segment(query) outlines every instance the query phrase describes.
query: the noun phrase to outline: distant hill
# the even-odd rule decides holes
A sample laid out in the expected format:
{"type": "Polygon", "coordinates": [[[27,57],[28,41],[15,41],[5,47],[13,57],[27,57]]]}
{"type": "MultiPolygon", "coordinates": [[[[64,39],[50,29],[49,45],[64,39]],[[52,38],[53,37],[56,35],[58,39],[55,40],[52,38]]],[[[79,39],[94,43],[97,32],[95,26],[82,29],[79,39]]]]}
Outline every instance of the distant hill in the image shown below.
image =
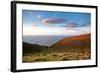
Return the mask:
{"type": "Polygon", "coordinates": [[[23,36],[23,41],[31,44],[37,44],[42,46],[43,45],[50,47],[51,45],[55,43],[59,40],[63,39],[64,38],[69,36],[63,35],[62,36],[60,35],[61,36],[53,35],[51,36],[23,36]]]}
{"type": "Polygon", "coordinates": [[[90,46],[91,40],[91,35],[89,34],[83,34],[85,35],[74,36],[65,38],[57,42],[50,47],[57,48],[67,48],[65,47],[72,48],[90,48],[91,44],[90,46]]]}

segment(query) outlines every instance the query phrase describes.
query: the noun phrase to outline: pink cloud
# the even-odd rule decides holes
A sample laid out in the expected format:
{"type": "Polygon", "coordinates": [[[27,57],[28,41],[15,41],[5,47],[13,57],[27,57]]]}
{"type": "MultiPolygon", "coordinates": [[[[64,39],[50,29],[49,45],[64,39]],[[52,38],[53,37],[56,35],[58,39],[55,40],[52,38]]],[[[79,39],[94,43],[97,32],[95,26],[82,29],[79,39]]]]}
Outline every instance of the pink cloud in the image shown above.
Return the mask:
{"type": "Polygon", "coordinates": [[[43,18],[42,23],[47,24],[54,24],[63,23],[67,21],[67,20],[60,18],[46,18],[48,19],[44,19],[43,18]]]}

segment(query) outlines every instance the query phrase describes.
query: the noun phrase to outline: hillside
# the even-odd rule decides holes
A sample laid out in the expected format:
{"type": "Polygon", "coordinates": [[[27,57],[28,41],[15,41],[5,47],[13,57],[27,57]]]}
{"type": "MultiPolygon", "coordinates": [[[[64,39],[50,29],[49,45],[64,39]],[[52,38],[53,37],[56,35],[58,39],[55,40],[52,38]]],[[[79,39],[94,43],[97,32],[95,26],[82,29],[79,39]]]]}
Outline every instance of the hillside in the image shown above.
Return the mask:
{"type": "Polygon", "coordinates": [[[29,62],[27,63],[34,62],[39,62],[54,61],[62,61],[77,60],[86,60],[91,58],[91,46],[90,48],[91,44],[90,45],[91,41],[91,37],[90,39],[91,35],[89,34],[83,34],[85,35],[76,36],[68,37],[64,38],[61,40],[52,45],[50,46],[52,47],[43,46],[36,44],[32,44],[24,42],[23,43],[23,61],[24,63],[29,62]]]}
{"type": "Polygon", "coordinates": [[[90,41],[91,37],[90,39],[91,35],[89,34],[83,34],[85,35],[76,36],[68,37],[61,40],[52,45],[51,47],[56,48],[66,48],[64,47],[73,48],[90,48],[91,39],[90,41]]]}

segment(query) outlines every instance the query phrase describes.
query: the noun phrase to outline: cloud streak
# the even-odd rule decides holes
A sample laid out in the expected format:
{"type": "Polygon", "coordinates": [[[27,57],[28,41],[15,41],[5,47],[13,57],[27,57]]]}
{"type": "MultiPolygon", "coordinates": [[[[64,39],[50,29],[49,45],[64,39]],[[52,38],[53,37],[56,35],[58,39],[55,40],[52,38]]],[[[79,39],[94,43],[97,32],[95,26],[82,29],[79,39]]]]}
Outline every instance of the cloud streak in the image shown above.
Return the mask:
{"type": "Polygon", "coordinates": [[[48,19],[43,19],[42,22],[44,24],[58,24],[63,23],[68,21],[62,18],[46,18],[48,19]]]}
{"type": "Polygon", "coordinates": [[[81,24],[74,22],[70,22],[66,24],[65,27],[68,28],[72,28],[83,27],[87,27],[91,25],[87,24],[81,24]]]}
{"type": "Polygon", "coordinates": [[[78,27],[78,24],[73,22],[71,22],[67,24],[67,27],[72,28],[78,27]]]}

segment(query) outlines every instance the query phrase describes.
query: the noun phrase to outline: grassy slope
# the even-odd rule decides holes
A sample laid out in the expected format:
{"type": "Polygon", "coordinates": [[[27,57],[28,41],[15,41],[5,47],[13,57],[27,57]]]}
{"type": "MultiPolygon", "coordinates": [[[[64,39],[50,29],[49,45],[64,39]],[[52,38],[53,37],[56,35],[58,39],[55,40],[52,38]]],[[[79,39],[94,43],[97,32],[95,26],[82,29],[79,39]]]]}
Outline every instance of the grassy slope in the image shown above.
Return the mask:
{"type": "Polygon", "coordinates": [[[61,47],[62,48],[67,46],[70,47],[90,47],[90,34],[86,34],[84,35],[76,36],[65,38],[52,45],[51,47],[57,47],[57,48],[61,47]]]}

